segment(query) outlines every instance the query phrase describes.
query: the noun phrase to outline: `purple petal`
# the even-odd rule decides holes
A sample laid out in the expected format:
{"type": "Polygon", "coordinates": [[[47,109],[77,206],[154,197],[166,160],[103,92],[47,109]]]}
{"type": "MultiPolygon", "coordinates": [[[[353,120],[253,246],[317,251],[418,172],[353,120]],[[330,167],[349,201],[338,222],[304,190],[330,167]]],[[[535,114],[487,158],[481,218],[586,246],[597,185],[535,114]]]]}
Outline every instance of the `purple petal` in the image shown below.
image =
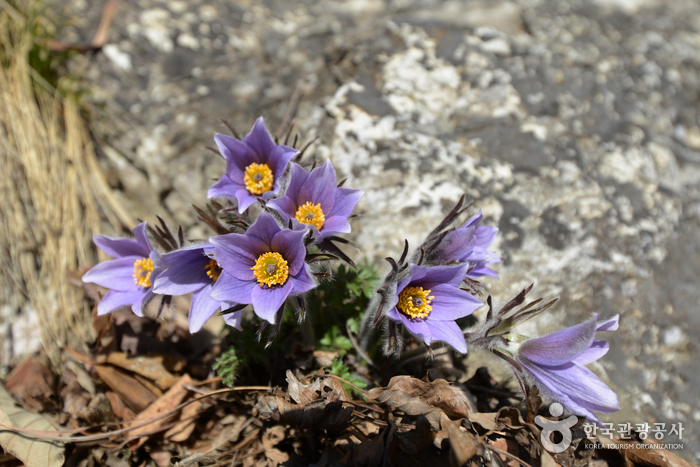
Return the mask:
{"type": "Polygon", "coordinates": [[[291,159],[297,155],[299,151],[284,145],[280,145],[269,155],[267,164],[272,171],[275,182],[273,190],[276,191],[279,187],[278,183],[280,178],[284,173],[285,170],[291,159]]]}
{"type": "MultiPolygon", "coordinates": [[[[223,315],[226,324],[235,328],[240,331],[242,331],[243,310],[239,310],[239,311],[223,315]]],[[[229,308],[235,304],[228,304],[226,305],[222,305],[222,308],[227,307],[229,308]]]]}
{"type": "Polygon", "coordinates": [[[466,269],[466,265],[461,265],[457,266],[438,266],[427,268],[425,270],[425,274],[422,278],[418,279],[412,274],[411,285],[421,286],[425,289],[432,289],[435,285],[444,284],[448,284],[454,287],[459,287],[465,277],[466,269]]]}
{"type": "Polygon", "coordinates": [[[614,331],[618,330],[619,326],[619,315],[615,315],[614,317],[597,325],[596,331],[599,332],[614,331]]]}
{"type": "Polygon", "coordinates": [[[308,178],[300,189],[299,194],[296,201],[300,206],[308,202],[315,204],[320,203],[322,211],[329,214],[331,213],[335,203],[336,178],[336,174],[329,159],[325,164],[312,170],[308,178]]]}
{"type": "Polygon", "coordinates": [[[270,200],[267,204],[267,206],[273,209],[277,212],[287,221],[291,218],[295,217],[297,209],[296,203],[288,196],[284,196],[277,199],[270,200]]]}
{"type": "Polygon", "coordinates": [[[161,264],[166,267],[159,274],[157,278],[153,283],[154,293],[168,295],[183,295],[198,290],[207,285],[212,284],[213,280],[206,275],[206,267],[210,260],[205,254],[202,246],[193,246],[161,255],[161,264]]]}
{"type": "Polygon", "coordinates": [[[137,242],[142,246],[144,254],[143,256],[148,256],[153,249],[148,238],[147,231],[147,222],[142,222],[136,226],[132,231],[134,235],[137,242]]]}
{"type": "Polygon", "coordinates": [[[233,233],[211,238],[209,240],[215,247],[215,254],[218,264],[227,272],[240,280],[251,281],[255,279],[252,268],[259,256],[265,252],[269,251],[269,247],[263,241],[256,237],[242,234],[237,234],[233,233]]]}
{"type": "Polygon", "coordinates": [[[476,227],[480,222],[483,218],[483,214],[481,208],[478,213],[470,218],[466,221],[462,228],[473,227],[471,226],[476,227]]]}
{"type": "Polygon", "coordinates": [[[251,194],[246,188],[242,188],[237,190],[235,195],[238,202],[238,212],[241,213],[245,212],[252,204],[256,203],[260,196],[251,194]]]}
{"type": "Polygon", "coordinates": [[[246,236],[253,236],[258,238],[263,241],[266,245],[271,246],[273,237],[282,230],[273,217],[268,212],[261,212],[256,221],[246,232],[246,236]]]}
{"type": "Polygon", "coordinates": [[[431,296],[436,297],[431,301],[432,310],[428,318],[432,321],[453,321],[471,314],[484,304],[469,293],[456,287],[446,284],[439,284],[431,287],[431,296]]]}
{"type": "Polygon", "coordinates": [[[404,325],[408,331],[415,335],[419,337],[429,346],[431,342],[431,332],[425,320],[412,320],[406,317],[402,314],[400,314],[401,320],[404,325]]]}
{"type": "Polygon", "coordinates": [[[523,357],[535,363],[543,365],[552,366],[561,365],[570,362],[579,356],[591,346],[595,335],[596,325],[596,319],[592,318],[582,323],[556,332],[542,337],[530,339],[524,342],[519,349],[519,354],[523,357]]]}
{"type": "Polygon", "coordinates": [[[112,238],[101,235],[94,235],[93,238],[95,245],[108,255],[117,258],[127,256],[147,256],[148,254],[138,242],[132,239],[112,238]]]}
{"type": "Polygon", "coordinates": [[[252,303],[252,295],[253,289],[257,286],[256,282],[250,281],[243,281],[238,279],[224,269],[215,284],[210,293],[211,297],[219,301],[246,304],[252,303]]]}
{"type": "Polygon", "coordinates": [[[214,139],[221,156],[228,161],[237,161],[237,167],[241,170],[256,161],[249,147],[243,142],[233,137],[227,135],[216,133],[214,139]]]}
{"type": "Polygon", "coordinates": [[[335,216],[330,218],[327,218],[320,232],[321,236],[323,237],[337,233],[348,233],[351,231],[351,227],[346,217],[339,216],[335,216]]]}
{"type": "Polygon", "coordinates": [[[334,206],[331,212],[326,216],[329,217],[336,216],[349,217],[356,206],[364,195],[363,190],[350,189],[341,187],[336,189],[336,197],[334,206]]]}
{"type": "Polygon", "coordinates": [[[114,290],[110,290],[99,302],[97,308],[97,313],[99,316],[104,315],[118,308],[132,305],[133,303],[140,302],[145,294],[145,289],[141,288],[143,291],[136,291],[122,292],[114,290]]]}
{"type": "Polygon", "coordinates": [[[476,238],[476,246],[480,247],[485,249],[489,247],[493,241],[499,229],[495,227],[489,226],[480,226],[475,229],[474,233],[476,238]]]}
{"type": "Polygon", "coordinates": [[[591,363],[603,357],[609,350],[609,346],[608,342],[601,340],[597,340],[592,343],[590,348],[586,350],[579,356],[572,360],[573,363],[581,365],[586,365],[591,363]]]}
{"type": "Polygon", "coordinates": [[[293,278],[294,284],[294,289],[291,295],[294,296],[299,295],[312,289],[316,287],[316,283],[308,272],[306,266],[302,267],[302,268],[297,276],[293,278]]]}
{"type": "Polygon", "coordinates": [[[283,286],[270,288],[257,286],[253,288],[252,295],[252,302],[255,314],[267,321],[271,324],[275,324],[276,313],[282,305],[291,292],[294,286],[294,281],[288,279],[283,286]]]}
{"type": "Polygon", "coordinates": [[[253,152],[256,156],[256,162],[261,163],[266,163],[268,159],[268,155],[272,153],[276,146],[266,128],[262,117],[259,117],[256,121],[250,133],[244,138],[244,142],[253,152]]]}
{"type": "Polygon", "coordinates": [[[484,266],[485,267],[476,267],[470,270],[465,276],[472,279],[477,279],[485,275],[498,278],[498,274],[489,268],[484,266]]]}
{"type": "MultiPolygon", "coordinates": [[[[289,185],[286,190],[285,195],[296,203],[301,188],[309,177],[310,173],[298,164],[292,163],[290,171],[290,180],[289,185]]],[[[298,208],[298,203],[294,210],[294,214],[298,208]]]]}
{"type": "Polygon", "coordinates": [[[280,230],[273,238],[271,242],[271,250],[280,253],[288,263],[289,274],[295,276],[304,264],[306,253],[306,249],[303,240],[305,233],[304,231],[280,230]]]}
{"type": "Polygon", "coordinates": [[[135,284],[133,277],[134,265],[135,262],[144,258],[140,256],[129,256],[113,260],[104,261],[96,265],[83,275],[82,280],[85,282],[95,283],[103,287],[109,288],[113,290],[129,292],[134,292],[142,288],[135,284]]]}
{"type": "Polygon", "coordinates": [[[189,315],[189,329],[192,334],[200,330],[204,324],[216,311],[221,306],[221,302],[210,297],[210,293],[213,287],[213,284],[209,284],[193,294],[191,304],[189,315]]]}
{"type": "Polygon", "coordinates": [[[217,197],[236,198],[236,195],[239,190],[244,189],[243,185],[235,182],[226,174],[224,174],[219,181],[210,187],[207,193],[207,198],[209,199],[217,197]]]}
{"type": "Polygon", "coordinates": [[[439,250],[439,256],[441,260],[446,261],[452,260],[463,261],[467,258],[474,248],[476,244],[476,238],[473,233],[473,227],[468,226],[466,227],[458,228],[446,235],[440,243],[439,250]]]}
{"type": "Polygon", "coordinates": [[[525,361],[521,361],[522,365],[549,391],[570,410],[580,415],[584,415],[600,424],[600,422],[593,412],[606,413],[612,413],[620,409],[617,395],[591,371],[584,367],[570,363],[565,365],[554,367],[544,367],[525,361]]]}
{"type": "Polygon", "coordinates": [[[431,334],[432,340],[441,341],[447,343],[460,353],[467,353],[467,345],[462,331],[458,325],[453,321],[446,322],[438,321],[434,321],[429,318],[426,321],[431,334]]]}
{"type": "Polygon", "coordinates": [[[143,310],[147,304],[155,295],[149,287],[148,289],[144,289],[145,292],[142,297],[141,300],[136,302],[132,304],[132,309],[133,313],[140,317],[143,317],[143,310]]]}

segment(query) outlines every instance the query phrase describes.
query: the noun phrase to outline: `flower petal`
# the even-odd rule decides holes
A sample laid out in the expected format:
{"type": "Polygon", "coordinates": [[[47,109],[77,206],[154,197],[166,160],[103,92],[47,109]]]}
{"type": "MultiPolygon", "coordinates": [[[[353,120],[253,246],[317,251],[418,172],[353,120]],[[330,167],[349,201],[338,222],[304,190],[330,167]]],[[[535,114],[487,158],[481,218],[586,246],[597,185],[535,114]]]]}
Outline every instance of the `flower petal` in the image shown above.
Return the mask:
{"type": "Polygon", "coordinates": [[[209,240],[215,247],[215,254],[218,264],[227,272],[240,280],[251,281],[255,280],[252,268],[259,256],[265,252],[269,251],[269,246],[257,237],[241,234],[232,233],[210,238],[209,240]]]}
{"type": "Polygon", "coordinates": [[[570,362],[579,356],[591,346],[596,332],[596,318],[594,317],[582,323],[553,333],[542,337],[530,339],[524,342],[520,347],[518,352],[523,357],[535,363],[543,365],[552,366],[561,365],[570,362]]]}
{"type": "Polygon", "coordinates": [[[300,205],[310,202],[314,204],[321,203],[321,208],[324,214],[331,213],[335,203],[336,178],[336,174],[330,160],[326,160],[323,166],[313,169],[300,190],[296,202],[300,205]]]}
{"type": "Polygon", "coordinates": [[[220,153],[227,161],[227,172],[229,167],[228,162],[234,160],[237,167],[241,172],[249,165],[255,161],[254,155],[248,146],[243,142],[233,137],[218,133],[214,137],[215,142],[220,153]]]}
{"type": "Polygon", "coordinates": [[[82,276],[82,282],[96,283],[101,286],[114,290],[128,292],[135,292],[142,288],[134,283],[133,275],[135,262],[145,258],[141,256],[128,256],[117,259],[105,261],[97,264],[82,276]]]}
{"type": "Polygon", "coordinates": [[[273,237],[281,230],[282,230],[270,213],[265,212],[261,212],[256,221],[246,232],[246,236],[253,236],[258,238],[263,241],[266,245],[271,246],[273,237]]]}
{"type": "Polygon", "coordinates": [[[574,363],[581,365],[586,365],[591,363],[603,357],[608,352],[609,348],[608,342],[602,340],[598,340],[592,342],[591,346],[580,355],[571,361],[574,363]]]}
{"type": "Polygon", "coordinates": [[[616,331],[619,327],[619,315],[615,315],[614,317],[610,319],[598,324],[596,330],[598,332],[616,331]]]}
{"type": "Polygon", "coordinates": [[[259,117],[256,121],[250,133],[244,138],[244,142],[252,151],[256,157],[256,162],[261,163],[267,163],[268,157],[276,147],[276,146],[265,126],[263,118],[259,117]]]}
{"type": "Polygon", "coordinates": [[[454,287],[459,287],[465,277],[466,269],[466,265],[460,265],[458,266],[436,266],[425,269],[425,274],[421,279],[416,279],[416,276],[412,275],[411,284],[415,284],[421,286],[425,289],[432,289],[435,285],[444,284],[448,284],[454,287]]]}
{"type": "Polygon", "coordinates": [[[524,368],[530,372],[552,395],[571,411],[580,415],[584,415],[595,422],[601,423],[593,412],[606,413],[612,413],[620,409],[619,400],[616,394],[592,372],[584,367],[571,363],[555,367],[544,367],[525,361],[520,361],[524,368]]]}
{"type": "Polygon", "coordinates": [[[189,329],[192,334],[200,330],[204,324],[216,311],[221,306],[221,302],[211,297],[210,294],[213,284],[209,284],[193,294],[191,304],[189,315],[189,329]]]}
{"type": "Polygon", "coordinates": [[[252,292],[252,302],[255,314],[267,321],[271,324],[275,324],[276,316],[277,311],[282,305],[293,289],[294,285],[294,280],[288,280],[280,287],[272,287],[272,288],[256,286],[252,292]]]}
{"type": "Polygon", "coordinates": [[[278,183],[290,161],[297,155],[299,151],[284,145],[278,145],[268,158],[268,165],[272,171],[275,182],[273,189],[276,191],[279,187],[278,183]]]}
{"type": "Polygon", "coordinates": [[[408,331],[415,335],[419,337],[429,346],[431,342],[431,332],[425,320],[413,320],[409,319],[402,314],[400,314],[402,324],[405,326],[408,331]]]}
{"type": "Polygon", "coordinates": [[[140,301],[138,301],[132,304],[132,309],[133,313],[140,317],[143,317],[143,310],[147,304],[155,295],[149,287],[148,289],[144,289],[145,291],[140,301]]]}
{"type": "Polygon", "coordinates": [[[334,217],[327,218],[319,234],[323,237],[331,235],[337,233],[347,233],[351,232],[351,227],[346,217],[340,216],[332,216],[334,217]]]}
{"type": "Polygon", "coordinates": [[[108,255],[117,258],[128,256],[147,256],[148,252],[144,252],[142,246],[137,241],[132,239],[112,238],[102,235],[94,235],[93,238],[95,245],[108,255]]]}
{"type": "Polygon", "coordinates": [[[153,287],[154,293],[169,295],[183,295],[198,290],[207,285],[211,285],[213,282],[211,278],[206,275],[206,267],[211,259],[205,254],[202,246],[195,246],[174,251],[161,255],[161,263],[164,268],[153,283],[153,287]]]}
{"type": "MultiPolygon", "coordinates": [[[[310,173],[298,164],[292,163],[290,170],[290,181],[285,193],[285,195],[296,203],[301,188],[309,177],[310,173]]],[[[294,210],[295,213],[298,208],[298,202],[294,210]]]]}
{"type": "Polygon", "coordinates": [[[304,265],[300,270],[299,274],[294,277],[294,289],[291,295],[294,296],[299,295],[312,289],[316,287],[316,283],[312,277],[308,272],[307,267],[304,265]]]}
{"type": "Polygon", "coordinates": [[[469,315],[484,304],[467,292],[456,287],[446,284],[439,284],[431,287],[431,295],[435,298],[431,300],[432,310],[428,318],[432,321],[452,321],[469,315]]]}
{"type": "Polygon", "coordinates": [[[336,189],[336,198],[334,206],[328,217],[336,216],[349,217],[356,206],[364,195],[363,190],[350,189],[341,187],[336,189]]]}
{"type": "Polygon", "coordinates": [[[142,291],[135,291],[123,292],[114,290],[110,290],[100,301],[97,306],[97,313],[99,316],[104,315],[118,308],[132,305],[132,304],[141,300],[146,293],[142,291]]]}
{"type": "Polygon", "coordinates": [[[289,274],[295,276],[304,264],[306,253],[306,249],[304,245],[303,239],[306,232],[304,231],[281,230],[272,238],[271,245],[271,250],[280,253],[288,263],[289,274]]]}
{"type": "Polygon", "coordinates": [[[252,303],[252,290],[256,287],[256,283],[252,281],[243,281],[238,279],[224,270],[223,270],[219,278],[215,283],[210,294],[212,298],[224,302],[230,302],[244,304],[248,304],[252,303]]]}
{"type": "Polygon", "coordinates": [[[142,222],[136,226],[132,231],[138,244],[143,248],[143,256],[148,257],[150,253],[153,249],[148,238],[147,231],[147,222],[142,222]]]}
{"type": "Polygon", "coordinates": [[[287,221],[291,218],[294,218],[298,207],[291,197],[287,196],[283,196],[283,197],[271,200],[267,204],[267,206],[273,209],[277,212],[287,221]]]}
{"type": "Polygon", "coordinates": [[[209,199],[217,197],[236,198],[236,192],[244,188],[244,186],[235,182],[225,173],[218,182],[217,182],[208,189],[207,198],[209,199]]]}
{"type": "MultiPolygon", "coordinates": [[[[223,317],[227,325],[231,326],[240,331],[242,331],[243,310],[239,310],[239,311],[231,313],[225,314],[223,317]]],[[[230,307],[235,304],[228,304],[226,305],[222,305],[222,308],[226,307],[230,307]]]]}
{"type": "Polygon", "coordinates": [[[446,322],[433,320],[429,317],[426,321],[431,334],[432,340],[441,341],[447,343],[460,353],[467,353],[467,345],[461,328],[453,321],[446,322]]]}

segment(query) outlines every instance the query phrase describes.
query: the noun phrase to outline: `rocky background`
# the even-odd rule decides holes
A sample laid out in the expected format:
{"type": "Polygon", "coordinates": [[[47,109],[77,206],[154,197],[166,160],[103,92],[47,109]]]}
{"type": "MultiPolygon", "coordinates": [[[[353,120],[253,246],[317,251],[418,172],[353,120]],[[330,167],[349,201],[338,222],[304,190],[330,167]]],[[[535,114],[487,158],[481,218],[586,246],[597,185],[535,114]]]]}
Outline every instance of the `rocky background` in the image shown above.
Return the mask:
{"type": "MultiPolygon", "coordinates": [[[[186,227],[191,239],[208,235],[196,222],[189,203],[203,204],[207,189],[224,169],[223,159],[206,149],[216,131],[227,131],[218,119],[227,118],[244,134],[256,116],[264,115],[271,131],[281,134],[293,116],[302,142],[320,135],[309,154],[321,160],[329,156],[349,186],[366,190],[352,235],[368,259],[399,255],[404,237],[415,246],[465,191],[485,214],[485,223],[501,227],[496,249],[505,261],[496,267],[501,279],[487,281],[487,291],[501,304],[533,281],[536,296],[562,297],[554,310],[527,326],[524,333],[541,333],[577,323],[595,311],[605,318],[620,312],[621,329],[610,337],[611,351],[595,368],[621,396],[623,411],[605,419],[619,423],[655,422],[684,425],[683,439],[667,435],[661,442],[684,442],[683,458],[700,461],[700,362],[696,340],[700,332],[700,127],[700,5],[690,1],[612,0],[523,0],[519,1],[357,0],[344,1],[122,0],[103,52],[75,65],[93,89],[91,124],[106,174],[137,217],[151,220],[155,212],[186,227]]],[[[105,2],[66,1],[65,13],[72,21],[60,38],[68,43],[88,40],[95,31],[105,2]]]]}

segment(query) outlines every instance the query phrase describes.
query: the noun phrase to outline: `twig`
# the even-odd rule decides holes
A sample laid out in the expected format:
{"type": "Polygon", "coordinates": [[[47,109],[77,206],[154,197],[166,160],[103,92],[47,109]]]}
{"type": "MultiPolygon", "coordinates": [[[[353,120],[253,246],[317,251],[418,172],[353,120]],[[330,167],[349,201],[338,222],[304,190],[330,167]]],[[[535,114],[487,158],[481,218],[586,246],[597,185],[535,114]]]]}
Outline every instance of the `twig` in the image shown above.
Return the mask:
{"type": "Polygon", "coordinates": [[[372,360],[364,350],[360,346],[353,334],[349,326],[346,322],[346,330],[349,338],[356,352],[371,366],[376,367],[376,366],[372,360]]]}
{"type": "Polygon", "coordinates": [[[323,378],[330,378],[338,380],[352,387],[362,394],[367,398],[374,401],[374,397],[371,396],[365,391],[354,384],[342,378],[335,375],[329,374],[317,374],[313,376],[315,376],[323,378]]]}

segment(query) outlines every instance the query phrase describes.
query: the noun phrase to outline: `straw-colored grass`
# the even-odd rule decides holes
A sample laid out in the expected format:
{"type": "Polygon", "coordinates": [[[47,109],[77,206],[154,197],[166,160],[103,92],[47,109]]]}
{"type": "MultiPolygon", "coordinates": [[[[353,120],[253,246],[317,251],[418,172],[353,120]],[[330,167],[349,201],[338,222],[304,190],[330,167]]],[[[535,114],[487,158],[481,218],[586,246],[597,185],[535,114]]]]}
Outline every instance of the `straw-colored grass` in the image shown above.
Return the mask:
{"type": "Polygon", "coordinates": [[[28,56],[34,43],[32,17],[40,0],[15,2],[23,6],[19,11],[6,0],[0,0],[0,139],[0,261],[2,283],[0,305],[20,313],[35,313],[40,325],[36,331],[53,364],[60,364],[60,350],[63,345],[81,347],[91,338],[90,314],[81,289],[67,281],[67,272],[95,262],[95,250],[91,241],[93,233],[104,231],[122,231],[122,226],[134,226],[134,220],[116,201],[101,171],[76,98],[59,93],[29,65],[28,56]]]}

